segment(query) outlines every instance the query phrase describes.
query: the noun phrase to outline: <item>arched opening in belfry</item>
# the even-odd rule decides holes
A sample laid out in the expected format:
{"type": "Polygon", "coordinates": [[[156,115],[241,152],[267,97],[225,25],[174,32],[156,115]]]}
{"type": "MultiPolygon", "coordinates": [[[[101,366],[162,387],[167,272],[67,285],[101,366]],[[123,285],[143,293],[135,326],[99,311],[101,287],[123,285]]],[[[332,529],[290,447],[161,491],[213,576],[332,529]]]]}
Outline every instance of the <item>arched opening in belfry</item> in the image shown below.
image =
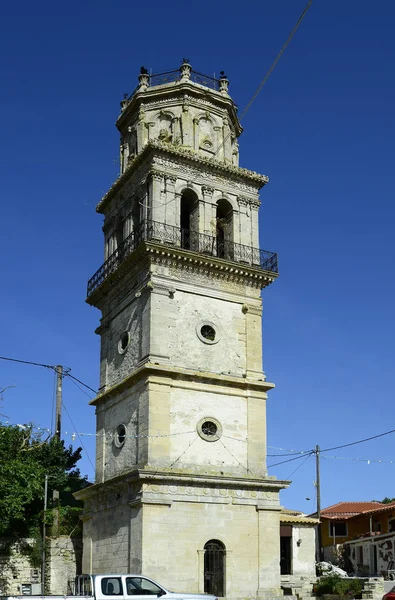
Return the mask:
{"type": "Polygon", "coordinates": [[[225,567],[226,549],[224,544],[218,540],[212,539],[207,542],[204,547],[204,592],[210,594],[220,597],[225,597],[225,567]]]}
{"type": "Polygon", "coordinates": [[[180,216],[181,242],[181,246],[186,249],[190,249],[194,246],[194,241],[198,234],[198,198],[195,192],[190,189],[185,189],[181,195],[180,216]]]}
{"type": "Polygon", "coordinates": [[[233,209],[230,203],[225,199],[221,199],[217,201],[216,218],[216,230],[217,256],[223,258],[231,258],[233,254],[233,209]]]}

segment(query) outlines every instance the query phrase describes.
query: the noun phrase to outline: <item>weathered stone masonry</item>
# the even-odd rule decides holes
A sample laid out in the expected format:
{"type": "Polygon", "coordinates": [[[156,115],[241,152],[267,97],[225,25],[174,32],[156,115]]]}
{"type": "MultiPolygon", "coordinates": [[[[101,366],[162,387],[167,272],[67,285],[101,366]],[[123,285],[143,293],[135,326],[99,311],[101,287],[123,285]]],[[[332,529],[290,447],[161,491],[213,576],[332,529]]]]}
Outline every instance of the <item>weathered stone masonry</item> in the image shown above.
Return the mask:
{"type": "Polygon", "coordinates": [[[96,208],[104,215],[105,263],[88,283],[88,302],[101,310],[102,316],[98,332],[101,338],[100,392],[95,400],[97,427],[96,484],[78,493],[84,501],[84,572],[132,572],[148,574],[173,590],[207,591],[230,598],[266,598],[280,595],[280,514],[279,491],[289,484],[266,475],[266,394],[273,386],[262,371],[261,290],[277,278],[277,258],[275,253],[259,250],[258,217],[259,191],[269,178],[239,167],[238,138],[242,131],[225,74],[218,80],[203,78],[185,61],[170,82],[163,83],[159,76],[149,76],[143,68],[136,91],[124,101],[117,125],[121,135],[121,175],[96,208]],[[210,558],[216,553],[220,567],[213,568],[210,558]]]}

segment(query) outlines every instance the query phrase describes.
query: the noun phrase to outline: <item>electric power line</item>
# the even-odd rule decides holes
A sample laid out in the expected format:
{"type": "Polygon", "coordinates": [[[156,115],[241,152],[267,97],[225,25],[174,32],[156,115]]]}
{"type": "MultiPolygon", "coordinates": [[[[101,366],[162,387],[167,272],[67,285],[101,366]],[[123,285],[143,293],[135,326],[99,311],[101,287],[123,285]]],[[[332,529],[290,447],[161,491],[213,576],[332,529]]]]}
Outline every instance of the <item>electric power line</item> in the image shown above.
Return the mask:
{"type": "Polygon", "coordinates": [[[19,363],[31,365],[35,366],[39,366],[45,368],[52,369],[56,369],[56,366],[41,363],[16,359],[13,358],[0,356],[0,360],[2,360],[19,363]]]}
{"type": "Polygon", "coordinates": [[[69,372],[64,375],[67,376],[79,383],[91,391],[96,395],[99,393],[88,385],[83,382],[79,379],[72,375],[69,372]]]}
{"type": "Polygon", "coordinates": [[[311,452],[305,459],[304,461],[297,466],[291,474],[286,477],[286,480],[288,480],[304,465],[312,455],[311,452]]]}
{"type": "MultiPolygon", "coordinates": [[[[269,465],[268,466],[267,468],[271,468],[275,466],[276,466],[297,460],[304,458],[305,455],[306,457],[306,454],[304,454],[290,459],[269,465]]],[[[314,449],[313,451],[312,449],[309,454],[309,456],[315,453],[314,449]]]]}
{"type": "MultiPolygon", "coordinates": [[[[240,121],[244,118],[253,103],[270,76],[280,59],[295,33],[302,22],[307,13],[307,12],[311,5],[313,0],[309,0],[294,27],[291,32],[286,41],[278,53],[275,59],[256,90],[244,109],[241,114],[239,120],[240,121]]],[[[218,148],[214,155],[214,159],[231,136],[233,132],[229,132],[228,134],[218,148]]]]}
{"type": "Polygon", "coordinates": [[[334,447],[328,448],[325,449],[320,451],[321,453],[348,447],[362,443],[388,435],[395,433],[395,429],[393,429],[386,432],[379,434],[353,442],[352,442],[334,447]]]}
{"type": "MultiPolygon", "coordinates": [[[[95,473],[95,468],[88,452],[84,445],[80,435],[78,433],[77,435],[78,437],[82,447],[85,452],[89,462],[92,468],[94,473],[95,473]]],[[[64,402],[63,403],[63,407],[73,427],[75,428],[75,426],[67,409],[64,402]]]]}

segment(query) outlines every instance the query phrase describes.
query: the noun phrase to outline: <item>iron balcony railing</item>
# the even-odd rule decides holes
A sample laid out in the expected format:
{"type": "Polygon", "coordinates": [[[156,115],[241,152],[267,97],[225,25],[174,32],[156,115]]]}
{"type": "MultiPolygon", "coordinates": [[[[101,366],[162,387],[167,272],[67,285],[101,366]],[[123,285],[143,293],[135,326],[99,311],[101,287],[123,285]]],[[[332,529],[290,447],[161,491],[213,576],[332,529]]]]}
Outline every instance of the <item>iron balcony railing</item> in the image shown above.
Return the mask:
{"type": "MultiPolygon", "coordinates": [[[[180,69],[170,71],[156,74],[148,75],[149,79],[149,86],[151,87],[180,81],[182,76],[180,69]]],[[[220,89],[220,80],[203,74],[192,69],[189,75],[189,80],[209,88],[219,91],[220,89]]],[[[126,98],[129,100],[133,97],[134,93],[139,90],[141,84],[138,84],[131,94],[126,98]]]]}
{"type": "Polygon", "coordinates": [[[87,293],[88,297],[108,278],[143,241],[149,241],[180,248],[201,254],[207,255],[250,266],[274,273],[278,273],[277,253],[264,250],[224,240],[217,237],[149,220],[141,223],[118,247],[98,270],[88,282],[87,293]]]}

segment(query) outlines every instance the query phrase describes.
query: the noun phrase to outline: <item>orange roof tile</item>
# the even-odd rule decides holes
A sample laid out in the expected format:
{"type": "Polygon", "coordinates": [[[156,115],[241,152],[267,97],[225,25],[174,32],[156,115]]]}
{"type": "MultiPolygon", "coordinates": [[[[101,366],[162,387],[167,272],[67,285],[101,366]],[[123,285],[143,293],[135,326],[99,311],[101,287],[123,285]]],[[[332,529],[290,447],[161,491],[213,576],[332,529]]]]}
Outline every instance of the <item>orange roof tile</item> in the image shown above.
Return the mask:
{"type": "Polygon", "coordinates": [[[327,508],[321,510],[321,517],[332,519],[347,519],[363,513],[369,512],[382,509],[388,506],[378,502],[367,502],[340,502],[327,508]]]}

